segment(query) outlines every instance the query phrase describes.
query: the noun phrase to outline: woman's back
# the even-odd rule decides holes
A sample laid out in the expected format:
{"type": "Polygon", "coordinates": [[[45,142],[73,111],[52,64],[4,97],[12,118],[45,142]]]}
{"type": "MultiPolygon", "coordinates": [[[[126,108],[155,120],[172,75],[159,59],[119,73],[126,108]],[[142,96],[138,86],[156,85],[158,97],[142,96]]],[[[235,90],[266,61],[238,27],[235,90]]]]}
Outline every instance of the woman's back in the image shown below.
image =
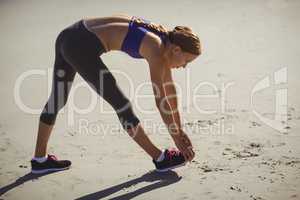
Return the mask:
{"type": "Polygon", "coordinates": [[[88,18],[84,19],[84,22],[86,26],[89,30],[97,35],[97,36],[101,41],[105,47],[106,51],[115,50],[120,50],[124,39],[125,38],[128,31],[128,25],[132,17],[123,15],[119,15],[117,16],[98,18],[88,18]]]}
{"type": "MultiPolygon", "coordinates": [[[[148,35],[148,39],[146,43],[151,43],[154,41],[158,44],[166,42],[165,38],[163,34],[155,33],[149,28],[146,26],[149,24],[154,25],[149,21],[135,17],[124,16],[115,16],[102,18],[84,19],[84,22],[87,28],[92,32],[96,34],[105,47],[106,51],[115,50],[120,50],[126,53],[135,58],[144,58],[146,55],[149,47],[144,42],[144,36],[148,35]],[[145,26],[140,24],[148,24],[145,26]]],[[[158,52],[158,49],[154,50],[158,52]]]]}

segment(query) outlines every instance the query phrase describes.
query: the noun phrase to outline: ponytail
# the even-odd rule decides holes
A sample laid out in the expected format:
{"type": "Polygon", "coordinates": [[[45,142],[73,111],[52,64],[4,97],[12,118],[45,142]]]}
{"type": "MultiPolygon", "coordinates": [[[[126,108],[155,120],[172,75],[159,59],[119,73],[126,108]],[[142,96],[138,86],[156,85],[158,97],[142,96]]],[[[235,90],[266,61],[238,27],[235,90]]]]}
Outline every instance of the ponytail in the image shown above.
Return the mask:
{"type": "Polygon", "coordinates": [[[201,46],[199,37],[191,31],[193,30],[188,27],[184,26],[176,26],[171,32],[166,29],[161,25],[155,24],[151,22],[149,22],[143,19],[135,17],[133,17],[132,22],[153,32],[154,33],[158,34],[159,36],[163,36],[167,37],[170,42],[180,47],[183,51],[196,55],[200,55],[201,53],[201,46]]]}

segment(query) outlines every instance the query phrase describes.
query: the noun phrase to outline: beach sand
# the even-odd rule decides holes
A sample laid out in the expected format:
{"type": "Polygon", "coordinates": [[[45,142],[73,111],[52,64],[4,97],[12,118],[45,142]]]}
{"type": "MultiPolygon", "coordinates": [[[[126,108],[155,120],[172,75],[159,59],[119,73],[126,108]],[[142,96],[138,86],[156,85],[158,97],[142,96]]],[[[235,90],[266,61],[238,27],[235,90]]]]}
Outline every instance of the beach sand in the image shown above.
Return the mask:
{"type": "MultiPolygon", "coordinates": [[[[299,135],[300,105],[299,89],[300,43],[300,2],[295,0],[213,1],[121,1],[40,1],[0,0],[0,25],[1,29],[0,46],[0,92],[1,96],[0,133],[0,199],[117,199],[238,199],[265,200],[300,199],[300,139],[299,135]],[[173,74],[178,87],[179,104],[184,128],[191,138],[196,154],[195,160],[181,168],[162,174],[153,172],[154,166],[151,160],[120,127],[117,117],[109,106],[99,97],[89,112],[79,113],[91,104],[94,95],[80,77],[76,75],[74,91],[65,108],[59,115],[48,145],[48,153],[57,155],[60,159],[70,159],[73,163],[70,170],[39,176],[30,175],[30,160],[34,152],[39,114],[49,94],[49,80],[51,85],[51,75],[54,58],[54,44],[57,34],[65,27],[84,17],[108,16],[117,13],[126,13],[143,17],[171,28],[177,25],[186,25],[192,27],[199,36],[203,45],[203,55],[189,65],[186,70],[175,70],[173,74]],[[78,112],[74,112],[75,106],[78,112]]],[[[173,142],[164,127],[156,108],[149,83],[150,79],[149,70],[145,61],[132,59],[123,53],[113,52],[102,56],[104,61],[115,74],[120,86],[132,102],[136,113],[144,125],[149,137],[161,148],[174,147],[173,142]]]]}

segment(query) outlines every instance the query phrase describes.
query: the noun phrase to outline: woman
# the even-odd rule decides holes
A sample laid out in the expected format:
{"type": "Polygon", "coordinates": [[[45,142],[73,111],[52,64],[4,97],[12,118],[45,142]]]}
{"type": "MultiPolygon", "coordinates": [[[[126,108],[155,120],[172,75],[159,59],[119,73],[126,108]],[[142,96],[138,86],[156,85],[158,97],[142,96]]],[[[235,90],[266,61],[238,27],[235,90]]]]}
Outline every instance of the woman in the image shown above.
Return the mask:
{"type": "Polygon", "coordinates": [[[51,94],[40,116],[40,120],[37,140],[35,154],[31,161],[32,173],[42,173],[67,169],[71,166],[71,162],[67,160],[59,160],[53,155],[47,155],[46,152],[48,140],[59,111],[65,104],[76,72],[101,96],[111,105],[116,112],[123,127],[134,140],[137,144],[141,146],[152,159],[155,166],[158,171],[166,171],[182,165],[194,158],[194,152],[191,142],[188,137],[181,128],[180,117],[177,107],[176,91],[172,80],[171,69],[184,67],[201,54],[200,42],[198,38],[189,27],[177,26],[172,31],[168,31],[160,25],[157,25],[137,17],[119,16],[113,16],[111,17],[84,19],[68,27],[61,32],[57,38],[55,45],[56,53],[53,76],[53,82],[51,94]],[[134,58],[145,58],[149,65],[151,79],[157,107],[165,124],[168,128],[170,134],[179,150],[169,150],[167,149],[162,151],[153,144],[146,135],[137,117],[133,111],[130,103],[119,88],[115,79],[99,56],[113,50],[119,50],[125,52],[134,58]]]}

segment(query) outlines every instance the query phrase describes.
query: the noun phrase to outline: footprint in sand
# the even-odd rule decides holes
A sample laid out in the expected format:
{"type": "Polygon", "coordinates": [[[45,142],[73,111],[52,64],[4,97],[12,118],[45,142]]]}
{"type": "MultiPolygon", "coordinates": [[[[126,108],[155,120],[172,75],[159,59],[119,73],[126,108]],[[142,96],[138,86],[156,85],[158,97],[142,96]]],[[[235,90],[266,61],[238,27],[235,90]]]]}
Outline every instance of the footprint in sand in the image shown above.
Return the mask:
{"type": "Polygon", "coordinates": [[[230,190],[239,191],[237,192],[242,192],[241,188],[240,188],[237,186],[232,186],[231,185],[230,190]]]}
{"type": "Polygon", "coordinates": [[[267,161],[262,161],[264,162],[259,163],[259,165],[266,165],[272,168],[273,169],[275,169],[275,167],[282,164],[283,163],[279,160],[268,159],[267,161]]]}
{"type": "Polygon", "coordinates": [[[183,124],[186,126],[194,127],[197,126],[203,128],[208,128],[209,126],[213,126],[218,124],[218,119],[213,119],[215,120],[199,120],[196,122],[187,122],[183,124]]]}
{"type": "Polygon", "coordinates": [[[196,165],[198,169],[201,169],[204,173],[213,172],[226,171],[230,171],[230,169],[225,167],[213,167],[208,165],[207,162],[203,162],[202,165],[200,162],[193,160],[192,163],[196,165]]]}
{"type": "Polygon", "coordinates": [[[261,149],[263,146],[263,145],[259,143],[251,142],[248,147],[249,148],[253,148],[251,149],[256,148],[257,148],[261,149]]]}
{"type": "Polygon", "coordinates": [[[267,178],[263,176],[258,176],[258,178],[262,181],[266,180],[267,178]]]}
{"type": "Polygon", "coordinates": [[[213,169],[206,165],[203,166],[198,168],[200,168],[204,171],[203,172],[207,173],[208,172],[212,172],[213,170],[213,169]]]}
{"type": "Polygon", "coordinates": [[[232,155],[234,159],[235,158],[245,158],[256,157],[260,155],[256,152],[249,151],[251,150],[255,150],[260,151],[262,147],[262,145],[257,143],[250,143],[249,146],[247,146],[242,150],[239,151],[231,149],[232,148],[225,148],[223,153],[221,154],[225,156],[228,155],[232,155]]]}
{"type": "Polygon", "coordinates": [[[286,161],[285,165],[288,166],[294,167],[295,166],[299,164],[300,164],[300,160],[292,160],[287,162],[286,161]]]}
{"type": "Polygon", "coordinates": [[[253,200],[265,200],[263,198],[258,196],[250,195],[250,198],[253,200]]]}
{"type": "Polygon", "coordinates": [[[234,152],[235,157],[238,158],[244,158],[255,157],[259,156],[259,154],[255,153],[245,150],[242,151],[234,152]]]}
{"type": "Polygon", "coordinates": [[[198,168],[202,169],[204,173],[213,172],[228,171],[230,171],[230,169],[221,167],[213,167],[206,165],[201,165],[203,166],[198,166],[198,168]]]}
{"type": "Polygon", "coordinates": [[[254,121],[250,121],[250,125],[249,128],[257,127],[261,127],[262,125],[259,123],[254,121]]]}
{"type": "Polygon", "coordinates": [[[273,169],[277,168],[279,166],[283,165],[291,167],[298,167],[300,164],[300,159],[295,157],[282,156],[281,158],[277,160],[270,158],[260,163],[259,164],[268,166],[272,168],[273,169]]]}

